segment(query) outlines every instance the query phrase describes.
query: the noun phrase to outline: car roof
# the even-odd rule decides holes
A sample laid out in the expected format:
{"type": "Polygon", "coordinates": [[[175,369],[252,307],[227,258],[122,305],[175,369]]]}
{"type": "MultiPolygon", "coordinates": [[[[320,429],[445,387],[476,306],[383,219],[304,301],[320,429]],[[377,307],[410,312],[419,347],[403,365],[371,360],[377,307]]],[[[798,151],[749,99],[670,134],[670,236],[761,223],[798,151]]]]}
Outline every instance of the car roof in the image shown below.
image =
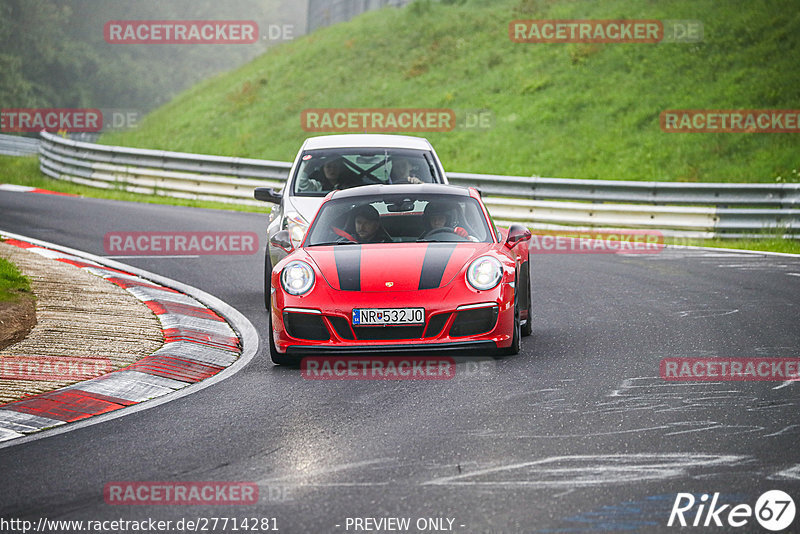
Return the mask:
{"type": "Polygon", "coordinates": [[[407,194],[411,195],[430,194],[439,194],[463,197],[470,196],[470,191],[468,188],[445,184],[429,184],[385,184],[367,185],[336,191],[331,195],[331,200],[336,199],[356,198],[364,196],[397,195],[407,194]]]}
{"type": "Polygon", "coordinates": [[[313,137],[307,139],[302,147],[305,150],[339,148],[400,148],[426,150],[431,150],[431,146],[427,139],[418,137],[398,135],[378,134],[340,134],[338,135],[332,135],[313,137]]]}

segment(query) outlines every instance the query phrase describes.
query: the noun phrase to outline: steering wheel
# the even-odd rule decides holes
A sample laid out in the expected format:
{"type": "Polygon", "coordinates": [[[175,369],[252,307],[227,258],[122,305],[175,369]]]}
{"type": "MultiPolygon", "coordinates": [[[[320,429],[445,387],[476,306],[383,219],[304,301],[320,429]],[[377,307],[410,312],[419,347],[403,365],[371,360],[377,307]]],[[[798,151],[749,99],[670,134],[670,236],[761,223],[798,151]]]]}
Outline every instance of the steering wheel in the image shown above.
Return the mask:
{"type": "Polygon", "coordinates": [[[438,227],[430,230],[424,233],[418,240],[418,241],[427,239],[436,235],[447,234],[451,234],[457,237],[459,241],[464,241],[469,240],[455,232],[454,228],[444,227],[438,227]]]}

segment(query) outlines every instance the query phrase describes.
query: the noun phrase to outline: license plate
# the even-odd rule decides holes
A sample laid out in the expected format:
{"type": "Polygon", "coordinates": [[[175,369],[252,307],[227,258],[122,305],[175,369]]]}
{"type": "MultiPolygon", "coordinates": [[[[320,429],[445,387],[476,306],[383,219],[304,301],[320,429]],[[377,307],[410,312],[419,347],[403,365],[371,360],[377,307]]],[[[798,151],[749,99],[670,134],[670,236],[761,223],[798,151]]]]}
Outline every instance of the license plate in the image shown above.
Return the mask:
{"type": "Polygon", "coordinates": [[[425,320],[425,315],[424,308],[397,308],[393,309],[353,309],[352,322],[353,326],[376,326],[395,325],[424,324],[425,320]]]}

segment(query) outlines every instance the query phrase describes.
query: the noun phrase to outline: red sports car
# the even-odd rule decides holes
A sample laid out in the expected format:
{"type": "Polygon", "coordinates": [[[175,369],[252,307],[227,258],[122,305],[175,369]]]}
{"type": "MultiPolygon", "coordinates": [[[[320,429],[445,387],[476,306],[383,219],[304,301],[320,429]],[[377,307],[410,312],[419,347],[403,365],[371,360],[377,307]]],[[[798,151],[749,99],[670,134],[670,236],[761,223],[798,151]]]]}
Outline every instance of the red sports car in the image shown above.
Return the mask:
{"type": "Polygon", "coordinates": [[[271,271],[269,348],[275,364],[296,364],[303,355],[439,349],[485,349],[513,355],[519,351],[521,337],[531,333],[531,310],[528,244],[531,234],[524,226],[514,224],[506,231],[497,230],[476,189],[426,183],[422,185],[375,185],[331,192],[320,207],[301,245],[294,250],[288,231],[277,232],[270,243],[289,252],[271,271]]]}

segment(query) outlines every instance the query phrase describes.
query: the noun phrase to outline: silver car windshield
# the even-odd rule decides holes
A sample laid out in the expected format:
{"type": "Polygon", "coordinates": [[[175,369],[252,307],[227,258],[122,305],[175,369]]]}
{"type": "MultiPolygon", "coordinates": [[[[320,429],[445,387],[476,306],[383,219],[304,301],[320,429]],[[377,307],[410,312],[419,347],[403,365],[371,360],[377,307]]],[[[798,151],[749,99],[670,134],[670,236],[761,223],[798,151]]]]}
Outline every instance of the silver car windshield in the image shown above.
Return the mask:
{"type": "Polygon", "coordinates": [[[365,243],[441,242],[492,242],[492,233],[478,201],[468,196],[429,195],[394,195],[370,196],[332,200],[323,205],[309,231],[305,246],[342,245],[365,243]]]}
{"type": "Polygon", "coordinates": [[[375,184],[443,183],[430,152],[420,150],[371,148],[373,149],[341,149],[311,150],[303,152],[293,181],[293,194],[301,196],[324,196],[332,190],[375,184]]]}

